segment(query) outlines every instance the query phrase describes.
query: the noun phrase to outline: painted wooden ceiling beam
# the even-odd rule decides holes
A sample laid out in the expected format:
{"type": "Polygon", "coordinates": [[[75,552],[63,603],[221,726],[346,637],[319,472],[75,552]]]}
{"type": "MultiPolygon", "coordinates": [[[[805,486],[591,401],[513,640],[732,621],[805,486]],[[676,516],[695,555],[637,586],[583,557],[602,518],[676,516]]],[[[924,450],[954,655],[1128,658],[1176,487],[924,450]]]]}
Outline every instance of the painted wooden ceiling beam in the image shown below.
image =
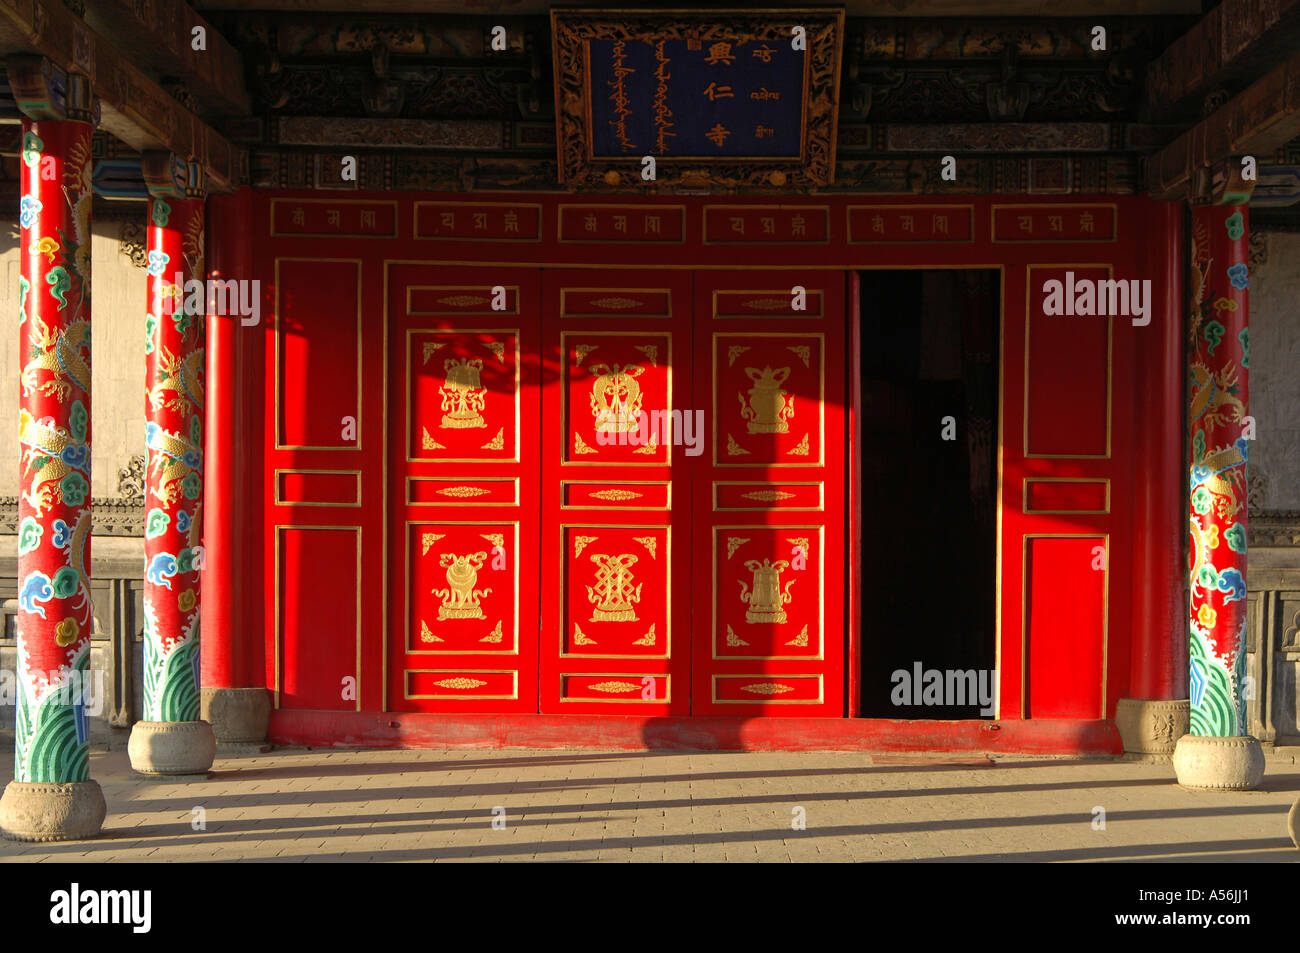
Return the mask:
{"type": "Polygon", "coordinates": [[[1300,52],[1295,52],[1289,58],[1149,159],[1147,183],[1153,196],[1161,199],[1203,198],[1209,169],[1244,155],[1252,155],[1262,159],[1300,134],[1300,52]]]}
{"type": "Polygon", "coordinates": [[[1203,96],[1214,88],[1258,76],[1300,46],[1300,0],[1224,0],[1147,66],[1144,87],[1145,110],[1154,118],[1198,95],[1203,96]]]}
{"type": "MultiPolygon", "coordinates": [[[[1202,11],[1200,0],[847,0],[842,4],[848,16],[893,17],[1033,17],[1037,18],[1175,15],[1199,15],[1202,11]]],[[[488,15],[496,11],[504,16],[548,14],[554,0],[499,0],[490,7],[485,3],[468,10],[465,0],[197,0],[193,5],[202,10],[325,12],[345,12],[358,15],[380,13],[462,14],[488,15]]],[[[623,9],[625,5],[609,0],[572,0],[563,4],[570,8],[623,9]]],[[[827,0],[785,0],[781,3],[762,4],[763,8],[778,7],[785,9],[828,6],[827,0]]],[[[721,7],[718,12],[724,16],[728,11],[721,7]]]]}
{"type": "Polygon", "coordinates": [[[243,116],[251,111],[250,99],[244,81],[244,71],[239,52],[215,29],[183,0],[96,0],[86,6],[86,22],[123,52],[155,74],[183,79],[185,87],[209,114],[217,116],[243,116]],[[204,50],[194,50],[195,30],[202,30],[204,50]]]}
{"type": "Polygon", "coordinates": [[[124,54],[69,10],[61,0],[0,0],[0,57],[34,53],[44,56],[59,69],[87,76],[101,109],[100,127],[137,151],[156,150],[169,151],[201,163],[210,177],[210,188],[216,192],[238,187],[243,152],[181,104],[141,70],[124,54]]]}

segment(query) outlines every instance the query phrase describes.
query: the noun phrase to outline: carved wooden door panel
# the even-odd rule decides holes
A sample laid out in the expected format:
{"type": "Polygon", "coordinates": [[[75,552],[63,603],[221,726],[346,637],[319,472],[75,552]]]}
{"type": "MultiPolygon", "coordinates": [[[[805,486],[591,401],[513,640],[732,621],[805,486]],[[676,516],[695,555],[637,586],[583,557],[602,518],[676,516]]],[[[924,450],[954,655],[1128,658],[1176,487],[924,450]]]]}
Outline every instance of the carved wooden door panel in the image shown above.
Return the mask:
{"type": "Polygon", "coordinates": [[[696,272],[695,283],[696,404],[707,407],[709,441],[695,473],[693,511],[694,594],[693,709],[694,714],[844,715],[846,549],[845,545],[846,333],[844,273],[828,271],[802,272],[785,285],[783,272],[737,272],[696,272]],[[805,298],[796,303],[791,285],[802,282],[805,298]]]}
{"type": "Polygon", "coordinates": [[[682,437],[692,434],[695,421],[682,419],[692,408],[691,297],[689,271],[636,272],[549,270],[543,275],[543,326],[541,599],[540,698],[543,713],[683,714],[689,711],[690,624],[689,459],[682,437]]]}
{"type": "Polygon", "coordinates": [[[388,700],[391,711],[536,712],[538,448],[535,429],[538,416],[539,274],[536,270],[390,265],[387,284],[388,432],[388,700]]]}

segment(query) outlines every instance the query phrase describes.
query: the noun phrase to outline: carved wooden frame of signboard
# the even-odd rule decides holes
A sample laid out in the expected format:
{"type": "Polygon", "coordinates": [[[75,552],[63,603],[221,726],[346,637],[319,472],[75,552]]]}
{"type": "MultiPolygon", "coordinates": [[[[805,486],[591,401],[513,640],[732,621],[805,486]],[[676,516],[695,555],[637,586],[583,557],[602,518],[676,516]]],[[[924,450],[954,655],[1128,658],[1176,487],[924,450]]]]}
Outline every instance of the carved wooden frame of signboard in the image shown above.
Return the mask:
{"type": "Polygon", "coordinates": [[[829,185],[834,178],[839,80],[844,10],[821,8],[804,10],[762,10],[731,14],[722,22],[717,10],[598,11],[552,10],[553,57],[556,87],[559,178],[567,187],[585,190],[626,189],[641,183],[642,155],[619,157],[594,156],[587,45],[591,40],[680,41],[691,43],[791,43],[793,26],[803,26],[806,38],[806,68],[802,107],[802,139],[799,157],[724,157],[712,158],[656,156],[656,183],[692,188],[811,189],[829,185]]]}

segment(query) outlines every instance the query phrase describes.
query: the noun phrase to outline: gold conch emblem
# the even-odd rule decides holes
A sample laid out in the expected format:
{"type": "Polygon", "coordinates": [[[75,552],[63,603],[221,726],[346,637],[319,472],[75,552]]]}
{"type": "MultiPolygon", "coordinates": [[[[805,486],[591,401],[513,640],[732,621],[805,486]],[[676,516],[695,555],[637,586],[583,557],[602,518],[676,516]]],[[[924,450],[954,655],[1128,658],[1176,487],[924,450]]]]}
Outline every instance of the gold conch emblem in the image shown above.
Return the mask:
{"type": "Polygon", "coordinates": [[[785,623],[788,617],[782,605],[791,601],[790,588],[795,580],[788,582],[782,592],[779,576],[791,563],[784,560],[774,562],[769,559],[746,561],[744,565],[752,574],[752,589],[743,580],[739,580],[741,588],[741,598],[749,603],[745,617],[747,623],[785,623]]]}
{"type": "Polygon", "coordinates": [[[748,390],[748,402],[743,394],[738,395],[742,406],[741,416],[746,420],[748,434],[773,433],[786,433],[790,430],[787,422],[794,414],[794,398],[781,389],[790,372],[788,366],[774,370],[769,365],[762,370],[746,366],[745,372],[754,385],[748,390]]]}
{"type": "Polygon", "coordinates": [[[635,378],[644,373],[644,368],[634,364],[623,366],[618,365],[592,364],[590,370],[598,376],[593,383],[590,398],[590,406],[595,419],[595,432],[614,433],[632,432],[638,429],[643,397],[635,378]]]}
{"type": "Polygon", "coordinates": [[[484,428],[488,425],[480,413],[485,405],[486,389],[481,386],[480,373],[484,362],[479,359],[453,358],[445,361],[446,379],[439,392],[442,399],[441,408],[444,412],[440,427],[452,429],[484,428]]]}
{"type": "Polygon", "coordinates": [[[597,565],[595,586],[587,586],[588,599],[595,606],[590,621],[638,621],[634,605],[640,602],[642,583],[634,584],[631,568],[637,561],[637,557],[629,553],[614,555],[596,554],[589,557],[597,565]]]}
{"type": "Polygon", "coordinates": [[[487,553],[481,551],[473,554],[459,555],[452,553],[440,553],[439,565],[446,569],[447,589],[433,590],[433,594],[444,600],[438,610],[438,619],[485,619],[479,600],[491,592],[490,588],[479,590],[474,588],[477,581],[477,573],[486,561],[487,553]]]}

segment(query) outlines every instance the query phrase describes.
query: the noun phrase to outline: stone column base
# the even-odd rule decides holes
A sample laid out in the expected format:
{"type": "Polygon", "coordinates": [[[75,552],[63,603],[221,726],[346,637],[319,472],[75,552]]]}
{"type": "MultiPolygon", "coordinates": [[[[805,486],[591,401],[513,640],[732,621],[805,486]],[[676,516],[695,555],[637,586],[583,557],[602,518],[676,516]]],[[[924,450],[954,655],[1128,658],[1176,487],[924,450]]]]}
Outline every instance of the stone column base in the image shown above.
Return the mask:
{"type": "Polygon", "coordinates": [[[1188,734],[1179,739],[1172,759],[1179,785],[1192,790],[1211,791],[1247,790],[1256,788],[1264,776],[1265,760],[1260,742],[1252,736],[1225,737],[1209,736],[1196,736],[1188,734]]]}
{"type": "Polygon", "coordinates": [[[265,742],[269,726],[271,703],[268,691],[263,688],[204,688],[201,692],[201,717],[210,722],[219,743],[255,744],[265,742]]]}
{"type": "Polygon", "coordinates": [[[1300,813],[1300,799],[1298,799],[1289,812],[1287,823],[1289,833],[1294,845],[1300,849],[1300,813]]]}
{"type": "Polygon", "coordinates": [[[106,815],[106,803],[100,786],[94,779],[81,782],[58,783],[10,781],[0,799],[0,828],[8,839],[24,841],[57,841],[90,839],[100,834],[106,815]]]}
{"type": "Polygon", "coordinates": [[[1122,698],[1117,702],[1116,723],[1126,753],[1166,758],[1173,754],[1179,738],[1187,734],[1190,726],[1190,703],[1189,699],[1163,700],[1150,700],[1122,698]]]}
{"type": "Polygon", "coordinates": [[[216,742],[211,724],[205,721],[163,722],[140,721],[133,726],[128,743],[128,753],[132,769],[139,773],[153,775],[181,775],[204,774],[211,769],[216,749],[216,742]]]}

